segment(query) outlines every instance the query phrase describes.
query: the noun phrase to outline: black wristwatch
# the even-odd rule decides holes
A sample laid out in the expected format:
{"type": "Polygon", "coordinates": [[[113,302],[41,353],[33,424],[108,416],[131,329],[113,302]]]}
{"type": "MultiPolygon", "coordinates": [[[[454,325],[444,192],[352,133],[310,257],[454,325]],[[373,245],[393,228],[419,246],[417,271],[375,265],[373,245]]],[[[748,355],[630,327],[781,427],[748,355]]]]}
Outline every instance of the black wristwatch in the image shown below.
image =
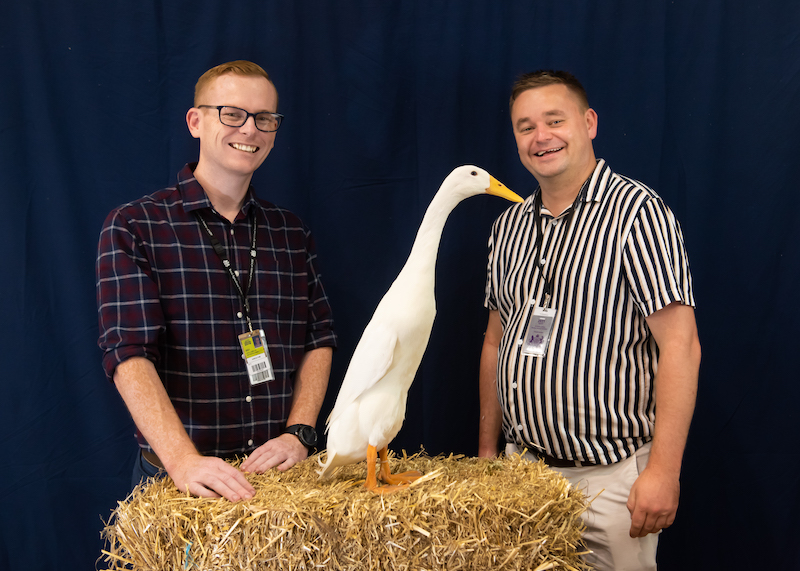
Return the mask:
{"type": "Polygon", "coordinates": [[[299,439],[301,443],[309,449],[315,447],[318,441],[318,437],[315,428],[311,426],[302,424],[295,424],[285,428],[283,432],[285,434],[293,434],[299,439]]]}

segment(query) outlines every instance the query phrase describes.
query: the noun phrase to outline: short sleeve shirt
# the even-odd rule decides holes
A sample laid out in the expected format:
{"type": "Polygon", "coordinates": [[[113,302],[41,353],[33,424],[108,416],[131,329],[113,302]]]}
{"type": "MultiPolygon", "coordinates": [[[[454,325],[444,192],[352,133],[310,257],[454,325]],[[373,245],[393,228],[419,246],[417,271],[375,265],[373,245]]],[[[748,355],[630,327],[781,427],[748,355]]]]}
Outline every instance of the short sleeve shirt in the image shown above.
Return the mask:
{"type": "Polygon", "coordinates": [[[582,189],[572,214],[569,209],[556,217],[543,207],[537,224],[533,203],[538,190],[522,203],[510,207],[495,221],[489,243],[489,256],[485,306],[498,311],[503,329],[498,358],[498,396],[504,413],[503,430],[507,441],[563,459],[603,464],[619,462],[652,438],[655,415],[653,384],[659,351],[646,322],[648,316],[674,302],[694,306],[691,277],[682,232],[672,212],[651,188],[613,172],[601,159],[582,189]],[[549,278],[553,286],[549,307],[556,310],[552,333],[544,357],[525,354],[523,344],[534,309],[545,302],[545,284],[549,278]]]}

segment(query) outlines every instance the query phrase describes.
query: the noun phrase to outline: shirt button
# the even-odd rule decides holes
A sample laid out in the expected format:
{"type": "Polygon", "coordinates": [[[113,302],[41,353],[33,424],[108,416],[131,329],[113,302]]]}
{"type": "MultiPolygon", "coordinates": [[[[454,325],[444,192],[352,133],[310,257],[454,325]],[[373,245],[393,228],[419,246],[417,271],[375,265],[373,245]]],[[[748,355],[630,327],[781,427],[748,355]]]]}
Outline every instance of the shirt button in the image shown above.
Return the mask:
{"type": "Polygon", "coordinates": [[[243,315],[242,312],[237,312],[237,314],[236,314],[238,318],[242,318],[243,315]]]}
{"type": "Polygon", "coordinates": [[[541,258],[540,261],[540,265],[544,266],[546,263],[546,258],[541,258]]]}
{"type": "Polygon", "coordinates": [[[248,395],[245,400],[247,401],[245,402],[249,402],[248,403],[252,401],[252,396],[248,395]]]}
{"type": "Polygon", "coordinates": [[[235,270],[234,273],[238,278],[239,276],[239,271],[237,270],[235,270]]]}
{"type": "Polygon", "coordinates": [[[253,441],[251,438],[250,441],[249,439],[247,443],[249,447],[253,445],[253,441]]]}
{"type": "Polygon", "coordinates": [[[524,425],[520,424],[517,426],[517,430],[521,431],[523,430],[523,426],[524,425]]]}
{"type": "Polygon", "coordinates": [[[517,388],[517,383],[515,382],[511,384],[511,387],[515,389],[517,388]]]}

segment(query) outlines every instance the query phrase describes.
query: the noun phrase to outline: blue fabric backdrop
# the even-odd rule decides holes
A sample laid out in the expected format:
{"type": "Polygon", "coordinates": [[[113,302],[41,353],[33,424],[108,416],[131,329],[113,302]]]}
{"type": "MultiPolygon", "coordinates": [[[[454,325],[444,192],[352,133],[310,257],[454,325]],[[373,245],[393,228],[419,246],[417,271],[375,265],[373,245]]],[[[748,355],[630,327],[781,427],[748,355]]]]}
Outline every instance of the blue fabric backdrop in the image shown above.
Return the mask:
{"type": "MultiPolygon", "coordinates": [[[[184,123],[197,76],[215,64],[242,57],[261,63],[273,76],[286,118],[272,153],[254,180],[261,195],[300,214],[313,229],[341,340],[323,420],[364,325],[405,260],[424,209],[446,174],[459,163],[479,164],[520,194],[529,195],[535,183],[518,161],[507,113],[508,88],[519,73],[545,67],[567,68],[581,78],[600,117],[596,150],[615,170],[650,184],[668,201],[682,223],[695,277],[698,322],[704,353],[697,410],[685,458],[682,503],[675,526],[662,535],[661,569],[797,568],[798,454],[797,291],[800,263],[800,199],[796,179],[800,117],[800,4],[793,1],[455,1],[102,1],[3,0],[0,21],[0,242],[4,245],[0,284],[2,406],[0,417],[0,570],[92,570],[102,545],[99,534],[115,503],[126,496],[135,446],[132,423],[114,387],[103,378],[97,341],[94,265],[98,229],[110,208],[172,183],[178,169],[198,153],[184,123]]],[[[478,196],[458,206],[445,227],[438,267],[439,314],[425,360],[410,395],[407,420],[395,448],[473,454],[477,451],[477,371],[486,313],[482,306],[486,243],[491,222],[506,205],[498,199],[478,196]]]]}

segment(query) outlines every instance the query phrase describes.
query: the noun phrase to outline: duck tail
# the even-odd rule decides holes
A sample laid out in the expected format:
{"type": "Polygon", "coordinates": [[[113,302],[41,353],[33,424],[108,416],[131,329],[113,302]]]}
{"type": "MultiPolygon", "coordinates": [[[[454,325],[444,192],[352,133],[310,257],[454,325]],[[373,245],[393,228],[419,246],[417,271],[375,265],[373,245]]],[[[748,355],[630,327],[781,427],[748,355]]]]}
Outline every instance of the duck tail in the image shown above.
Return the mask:
{"type": "Polygon", "coordinates": [[[335,456],[335,453],[333,453],[329,450],[324,450],[325,460],[322,459],[322,454],[318,455],[317,462],[321,468],[317,472],[319,479],[328,479],[332,475],[334,471],[333,460],[335,456]]]}

